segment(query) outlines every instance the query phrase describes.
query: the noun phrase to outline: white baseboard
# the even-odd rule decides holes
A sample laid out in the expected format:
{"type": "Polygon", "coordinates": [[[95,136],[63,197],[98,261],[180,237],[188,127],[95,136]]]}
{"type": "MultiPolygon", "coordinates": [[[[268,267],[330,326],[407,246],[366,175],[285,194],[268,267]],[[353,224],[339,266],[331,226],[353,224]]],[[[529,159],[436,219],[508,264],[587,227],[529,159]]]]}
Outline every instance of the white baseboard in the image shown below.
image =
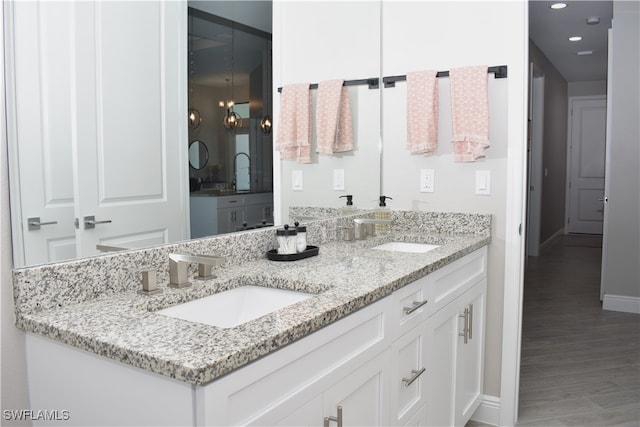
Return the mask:
{"type": "Polygon", "coordinates": [[[500,398],[495,396],[483,395],[480,405],[471,418],[474,422],[475,421],[496,426],[500,426],[500,398]]]}
{"type": "Polygon", "coordinates": [[[625,312],[631,313],[640,314],[640,298],[636,297],[617,295],[605,294],[603,298],[603,309],[605,310],[625,312]]]}
{"type": "Polygon", "coordinates": [[[557,239],[561,236],[565,234],[565,230],[566,229],[562,228],[558,230],[552,235],[540,244],[539,247],[540,251],[549,246],[557,239]]]}

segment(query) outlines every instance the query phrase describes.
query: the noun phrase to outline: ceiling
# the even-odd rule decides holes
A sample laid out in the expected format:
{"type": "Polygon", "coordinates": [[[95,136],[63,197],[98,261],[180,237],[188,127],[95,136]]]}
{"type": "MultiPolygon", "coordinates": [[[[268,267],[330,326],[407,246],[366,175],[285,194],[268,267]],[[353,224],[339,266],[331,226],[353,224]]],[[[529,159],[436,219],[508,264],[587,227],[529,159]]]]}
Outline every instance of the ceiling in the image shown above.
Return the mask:
{"type": "Polygon", "coordinates": [[[553,1],[531,0],[529,4],[529,32],[530,38],[568,82],[607,80],[607,48],[608,30],[611,26],[613,10],[613,1],[587,1],[563,0],[553,1]],[[587,17],[598,16],[601,22],[595,26],[586,24],[587,17]],[[548,6],[559,1],[566,3],[567,7],[563,9],[553,10],[548,6]],[[582,40],[574,42],[567,40],[572,36],[582,36],[582,40]],[[589,55],[577,55],[578,51],[594,51],[589,55]]]}

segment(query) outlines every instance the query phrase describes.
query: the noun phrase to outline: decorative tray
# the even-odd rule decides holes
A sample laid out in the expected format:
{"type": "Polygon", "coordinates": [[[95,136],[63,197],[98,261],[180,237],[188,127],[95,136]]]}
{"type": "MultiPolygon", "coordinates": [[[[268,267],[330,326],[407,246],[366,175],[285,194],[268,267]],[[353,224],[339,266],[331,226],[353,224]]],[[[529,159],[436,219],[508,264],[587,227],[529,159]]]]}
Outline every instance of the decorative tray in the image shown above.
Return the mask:
{"type": "Polygon", "coordinates": [[[294,261],[318,255],[319,251],[319,247],[315,246],[307,246],[303,252],[292,254],[278,254],[276,249],[270,250],[266,253],[269,260],[278,261],[294,261]]]}

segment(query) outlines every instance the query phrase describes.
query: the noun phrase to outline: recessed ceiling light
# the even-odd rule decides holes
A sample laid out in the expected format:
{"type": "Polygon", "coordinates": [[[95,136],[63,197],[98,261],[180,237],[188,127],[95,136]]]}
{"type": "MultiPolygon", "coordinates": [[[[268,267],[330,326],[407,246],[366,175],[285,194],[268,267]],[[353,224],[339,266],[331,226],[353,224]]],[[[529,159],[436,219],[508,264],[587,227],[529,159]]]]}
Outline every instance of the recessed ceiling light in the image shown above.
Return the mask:
{"type": "Polygon", "coordinates": [[[600,17],[596,16],[591,16],[587,18],[586,19],[586,23],[589,25],[596,25],[600,23],[600,17]]]}
{"type": "Polygon", "coordinates": [[[584,51],[579,51],[578,50],[577,55],[581,56],[585,55],[589,55],[593,54],[593,50],[586,50],[584,51]]]}
{"type": "Polygon", "coordinates": [[[571,38],[570,36],[568,40],[573,42],[582,40],[582,37],[580,36],[572,36],[571,38]]]}
{"type": "Polygon", "coordinates": [[[567,5],[566,3],[558,2],[560,3],[555,3],[550,5],[549,7],[552,9],[557,10],[562,9],[568,6],[567,5]]]}

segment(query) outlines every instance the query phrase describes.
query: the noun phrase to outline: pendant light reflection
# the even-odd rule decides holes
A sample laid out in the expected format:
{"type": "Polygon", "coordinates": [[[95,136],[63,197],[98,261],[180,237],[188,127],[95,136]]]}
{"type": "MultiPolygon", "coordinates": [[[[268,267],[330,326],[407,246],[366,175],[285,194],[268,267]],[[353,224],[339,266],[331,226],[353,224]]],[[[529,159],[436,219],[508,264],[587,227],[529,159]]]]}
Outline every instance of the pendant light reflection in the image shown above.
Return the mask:
{"type": "MultiPolygon", "coordinates": [[[[271,84],[267,84],[266,87],[267,88],[266,93],[266,101],[263,105],[263,109],[264,115],[260,122],[260,126],[264,135],[270,135],[272,131],[273,121],[271,117],[268,112],[271,108],[271,84]]],[[[269,41],[265,39],[265,53],[267,65],[268,69],[271,70],[271,53],[269,49],[269,41]]]]}
{"type": "MultiPolygon", "coordinates": [[[[231,29],[231,97],[226,102],[226,106],[224,102],[220,102],[219,106],[226,109],[226,113],[223,119],[223,125],[227,131],[232,132],[242,126],[242,119],[240,115],[233,110],[234,104],[233,98],[234,84],[235,54],[235,41],[234,26],[232,22],[231,29]]],[[[227,85],[227,95],[229,92],[229,79],[226,79],[227,85]]]]}

